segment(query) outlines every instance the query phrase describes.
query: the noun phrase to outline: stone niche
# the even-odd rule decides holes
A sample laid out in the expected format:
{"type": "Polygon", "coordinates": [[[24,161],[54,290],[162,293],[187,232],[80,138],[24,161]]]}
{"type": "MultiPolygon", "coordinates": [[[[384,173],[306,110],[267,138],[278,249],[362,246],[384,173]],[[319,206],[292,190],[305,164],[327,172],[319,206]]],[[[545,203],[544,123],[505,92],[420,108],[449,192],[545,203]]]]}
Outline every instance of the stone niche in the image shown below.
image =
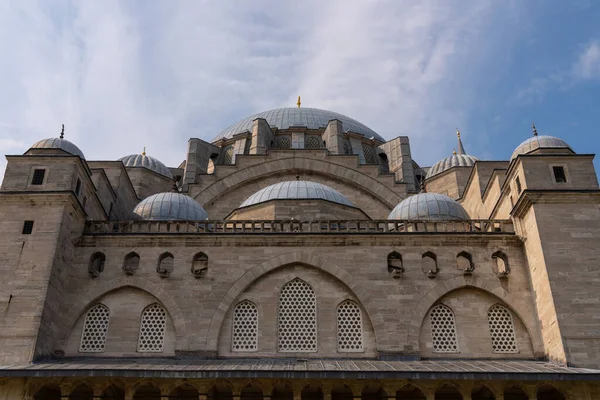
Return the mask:
{"type": "Polygon", "coordinates": [[[288,220],[292,219],[305,221],[318,220],[369,220],[370,218],[358,208],[335,203],[326,200],[312,199],[277,199],[237,209],[232,212],[227,218],[231,220],[288,220]]]}

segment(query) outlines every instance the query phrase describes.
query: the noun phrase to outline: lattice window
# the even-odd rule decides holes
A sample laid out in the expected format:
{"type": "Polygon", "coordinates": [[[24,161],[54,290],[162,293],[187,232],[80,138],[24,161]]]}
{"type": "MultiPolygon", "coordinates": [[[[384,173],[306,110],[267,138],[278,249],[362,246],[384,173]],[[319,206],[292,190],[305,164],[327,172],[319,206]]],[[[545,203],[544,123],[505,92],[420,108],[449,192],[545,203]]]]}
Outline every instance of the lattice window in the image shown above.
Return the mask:
{"type": "Polygon", "coordinates": [[[105,348],[107,332],[109,327],[110,313],[109,309],[106,306],[99,304],[91,308],[86,314],[83,327],[79,352],[104,352],[105,348]]]}
{"type": "Polygon", "coordinates": [[[232,351],[242,352],[257,351],[258,321],[258,312],[256,306],[252,303],[248,301],[243,301],[236,306],[234,310],[233,320],[232,351]]]}
{"type": "Polygon", "coordinates": [[[493,351],[495,353],[517,353],[518,351],[516,343],[515,332],[513,321],[511,314],[507,309],[499,305],[495,305],[488,310],[488,319],[493,351]]]}
{"type": "Polygon", "coordinates": [[[320,137],[316,136],[306,136],[305,139],[305,148],[308,149],[320,149],[321,147],[321,141],[320,137]]]}
{"type": "Polygon", "coordinates": [[[448,307],[444,305],[438,305],[432,309],[430,316],[431,320],[433,343],[433,351],[437,353],[459,353],[457,342],[454,312],[448,307]]]}
{"type": "Polygon", "coordinates": [[[291,141],[289,136],[276,136],[275,139],[275,144],[276,148],[281,149],[287,149],[291,148],[291,141]]]}
{"type": "Polygon", "coordinates": [[[279,298],[278,330],[279,332],[279,351],[286,352],[313,352],[317,351],[316,297],[313,289],[305,282],[299,279],[294,279],[286,284],[282,289],[279,298]]]}
{"type": "Polygon", "coordinates": [[[362,320],[361,311],[358,305],[352,301],[347,300],[340,304],[337,309],[337,323],[338,345],[338,352],[363,352],[362,320]]]}
{"type": "Polygon", "coordinates": [[[155,303],[145,308],[142,314],[139,339],[138,342],[138,352],[162,352],[163,348],[166,326],[166,312],[164,308],[155,303]]]}
{"type": "Polygon", "coordinates": [[[223,155],[223,164],[233,164],[233,160],[234,150],[232,145],[230,145],[226,147],[223,155]]]}
{"type": "Polygon", "coordinates": [[[371,146],[364,144],[362,145],[363,149],[364,157],[366,165],[367,164],[376,164],[374,153],[372,146],[371,146]]]}

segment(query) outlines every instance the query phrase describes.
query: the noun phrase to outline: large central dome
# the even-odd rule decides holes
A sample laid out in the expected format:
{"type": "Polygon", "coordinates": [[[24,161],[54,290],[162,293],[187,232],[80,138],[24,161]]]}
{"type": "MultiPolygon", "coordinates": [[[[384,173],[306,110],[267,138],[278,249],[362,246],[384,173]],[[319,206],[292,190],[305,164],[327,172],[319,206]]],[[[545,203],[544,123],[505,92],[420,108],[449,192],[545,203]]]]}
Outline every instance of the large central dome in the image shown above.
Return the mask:
{"type": "Polygon", "coordinates": [[[276,127],[280,129],[287,129],[294,126],[304,126],[310,129],[317,129],[327,127],[329,121],[336,119],[342,122],[344,131],[349,131],[361,134],[368,138],[374,138],[382,142],[386,141],[374,131],[363,124],[349,117],[335,112],[313,108],[294,107],[292,108],[280,108],[262,112],[248,117],[227,128],[214,138],[213,142],[223,139],[227,139],[238,133],[252,130],[252,120],[259,118],[264,118],[271,127],[276,127]]]}

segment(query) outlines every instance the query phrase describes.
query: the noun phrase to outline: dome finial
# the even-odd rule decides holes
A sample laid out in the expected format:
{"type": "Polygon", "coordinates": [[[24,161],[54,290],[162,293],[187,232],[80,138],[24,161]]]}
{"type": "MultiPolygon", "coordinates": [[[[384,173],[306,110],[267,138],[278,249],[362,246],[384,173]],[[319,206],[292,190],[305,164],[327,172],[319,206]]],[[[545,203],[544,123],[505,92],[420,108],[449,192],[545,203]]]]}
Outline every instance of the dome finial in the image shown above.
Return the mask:
{"type": "Polygon", "coordinates": [[[297,105],[298,108],[300,108],[301,104],[301,96],[298,96],[297,105]]]}
{"type": "Polygon", "coordinates": [[[64,139],[64,124],[62,124],[62,128],[61,133],[59,137],[60,139],[64,139]]]}
{"type": "Polygon", "coordinates": [[[534,123],[532,123],[532,126],[533,136],[538,136],[538,133],[534,123]]]}
{"type": "Polygon", "coordinates": [[[142,156],[146,156],[146,146],[144,146],[143,151],[141,154],[142,156]]]}
{"type": "Polygon", "coordinates": [[[453,155],[456,155],[457,154],[456,149],[453,149],[453,155]]]}
{"type": "Polygon", "coordinates": [[[456,134],[458,138],[459,139],[460,139],[460,135],[461,135],[459,130],[460,129],[456,128],[456,134]]]}

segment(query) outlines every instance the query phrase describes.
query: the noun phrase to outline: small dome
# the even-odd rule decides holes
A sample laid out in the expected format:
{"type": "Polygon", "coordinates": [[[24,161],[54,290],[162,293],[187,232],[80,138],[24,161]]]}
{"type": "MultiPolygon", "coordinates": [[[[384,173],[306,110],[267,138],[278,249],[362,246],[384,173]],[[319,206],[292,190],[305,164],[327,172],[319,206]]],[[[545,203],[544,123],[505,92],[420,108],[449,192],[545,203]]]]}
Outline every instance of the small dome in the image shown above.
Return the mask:
{"type": "Polygon", "coordinates": [[[535,136],[531,137],[523,142],[516,148],[512,154],[511,159],[512,160],[518,156],[518,155],[530,153],[537,149],[549,148],[560,149],[558,148],[568,149],[573,152],[570,146],[564,141],[558,138],[551,136],[547,136],[544,135],[540,136],[535,136]]]}
{"type": "Polygon", "coordinates": [[[271,127],[276,127],[281,130],[288,129],[294,126],[304,126],[310,129],[326,128],[329,122],[336,119],[342,122],[344,131],[349,131],[361,134],[368,138],[373,138],[381,142],[386,142],[380,135],[365,125],[347,116],[331,111],[313,108],[299,107],[293,107],[289,108],[282,108],[261,112],[245,118],[224,130],[212,140],[212,142],[233,137],[237,133],[252,130],[253,120],[260,118],[264,118],[271,127]]]}
{"type": "Polygon", "coordinates": [[[122,161],[125,167],[144,167],[157,173],[172,179],[173,177],[169,169],[161,162],[156,158],[145,155],[145,152],[141,154],[134,154],[122,157],[117,161],[122,161]]]}
{"type": "Polygon", "coordinates": [[[434,164],[427,172],[426,179],[434,176],[454,167],[472,167],[479,158],[469,155],[463,154],[456,154],[451,156],[450,156],[443,159],[434,164]]]}
{"type": "Polygon", "coordinates": [[[332,188],[322,184],[310,181],[287,181],[277,183],[262,189],[252,195],[239,206],[244,207],[276,199],[321,199],[349,206],[354,206],[346,197],[336,190],[332,188]]]}
{"type": "Polygon", "coordinates": [[[84,155],[80,149],[76,145],[69,141],[65,139],[59,138],[49,138],[38,141],[30,147],[39,149],[43,148],[52,149],[60,149],[70,154],[78,156],[82,159],[86,160],[85,159],[84,155]]]}
{"type": "Polygon", "coordinates": [[[459,203],[446,195],[435,193],[422,193],[408,197],[401,202],[392,210],[387,219],[394,220],[466,220],[470,219],[468,214],[459,203]]]}
{"type": "Polygon", "coordinates": [[[206,220],[208,215],[201,205],[187,195],[173,192],[166,192],[153,195],[141,201],[133,210],[134,218],[142,220],[206,220]]]}

